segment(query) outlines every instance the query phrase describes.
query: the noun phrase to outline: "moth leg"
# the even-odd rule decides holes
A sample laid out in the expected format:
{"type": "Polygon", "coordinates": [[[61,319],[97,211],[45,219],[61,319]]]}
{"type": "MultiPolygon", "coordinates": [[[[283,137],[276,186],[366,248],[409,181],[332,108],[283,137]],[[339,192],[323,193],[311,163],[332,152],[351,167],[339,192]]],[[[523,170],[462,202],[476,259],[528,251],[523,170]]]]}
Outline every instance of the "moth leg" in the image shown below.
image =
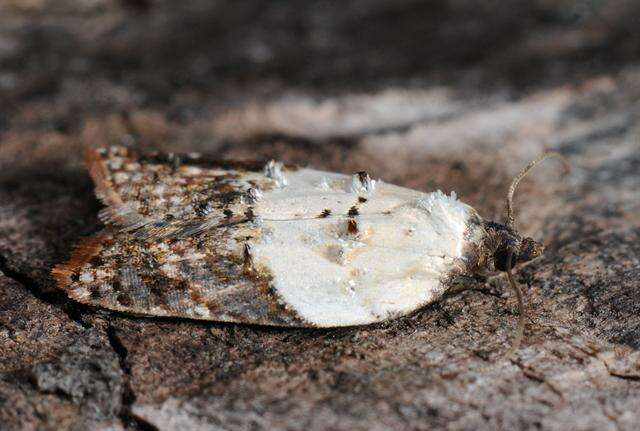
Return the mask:
{"type": "Polygon", "coordinates": [[[455,295],[468,290],[481,290],[485,288],[488,280],[486,276],[478,274],[469,275],[467,274],[459,274],[451,281],[451,285],[446,292],[447,295],[455,295]]]}

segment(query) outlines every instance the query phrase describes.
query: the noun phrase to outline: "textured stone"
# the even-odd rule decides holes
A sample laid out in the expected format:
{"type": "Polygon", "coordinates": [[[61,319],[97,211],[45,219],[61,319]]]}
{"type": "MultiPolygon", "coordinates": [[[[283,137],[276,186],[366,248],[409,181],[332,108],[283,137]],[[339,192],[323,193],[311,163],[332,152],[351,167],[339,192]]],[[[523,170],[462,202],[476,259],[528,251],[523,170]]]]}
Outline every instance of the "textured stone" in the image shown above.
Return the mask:
{"type": "Polygon", "coordinates": [[[61,3],[44,1],[4,2],[0,8],[0,269],[0,421],[6,429],[461,429],[632,430],[640,420],[640,199],[639,118],[640,78],[638,39],[629,37],[638,2],[599,2],[577,6],[572,2],[521,2],[471,7],[459,2],[379,2],[297,8],[280,2],[259,8],[251,2],[231,6],[195,0],[180,8],[170,1],[86,2],[67,0],[61,3]],[[399,320],[365,327],[328,330],[288,329],[135,317],[90,308],[68,300],[51,282],[50,267],[66,258],[77,239],[100,228],[91,182],[81,163],[83,144],[123,143],[171,151],[207,151],[222,157],[273,158],[348,173],[366,169],[373,177],[422,190],[454,190],[486,218],[501,219],[507,185],[520,167],[548,147],[559,150],[571,161],[573,172],[563,177],[559,165],[548,161],[523,181],[516,195],[516,226],[548,246],[544,256],[517,271],[516,278],[524,287],[528,313],[523,347],[511,361],[504,358],[516,321],[515,303],[502,275],[399,320]],[[394,30],[380,30],[389,21],[394,30]]]}

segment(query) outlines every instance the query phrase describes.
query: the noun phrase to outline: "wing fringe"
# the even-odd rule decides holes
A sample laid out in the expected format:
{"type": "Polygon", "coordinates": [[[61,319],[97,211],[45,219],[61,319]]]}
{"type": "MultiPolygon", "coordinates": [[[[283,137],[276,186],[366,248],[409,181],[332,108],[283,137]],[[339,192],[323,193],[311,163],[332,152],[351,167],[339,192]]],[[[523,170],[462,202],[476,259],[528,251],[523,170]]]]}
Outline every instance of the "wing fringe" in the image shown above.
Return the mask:
{"type": "Polygon", "coordinates": [[[67,290],[73,282],[72,276],[92,258],[98,254],[103,249],[103,245],[108,235],[104,234],[98,234],[98,235],[81,239],[75,247],[69,260],[54,267],[51,272],[58,286],[64,290],[67,290]]]}
{"type": "Polygon", "coordinates": [[[103,223],[115,225],[126,231],[131,231],[139,229],[157,221],[148,218],[131,209],[121,198],[114,189],[108,177],[107,170],[97,148],[87,147],[85,154],[85,163],[95,186],[95,194],[102,203],[107,206],[99,212],[99,218],[103,223]]]}

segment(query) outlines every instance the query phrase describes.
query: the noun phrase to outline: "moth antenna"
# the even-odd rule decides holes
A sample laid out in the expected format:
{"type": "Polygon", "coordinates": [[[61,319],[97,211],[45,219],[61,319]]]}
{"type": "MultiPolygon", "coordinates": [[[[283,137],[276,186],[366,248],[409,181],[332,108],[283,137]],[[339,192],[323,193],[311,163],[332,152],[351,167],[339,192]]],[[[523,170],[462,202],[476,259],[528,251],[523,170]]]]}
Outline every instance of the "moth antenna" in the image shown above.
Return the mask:
{"type": "Polygon", "coordinates": [[[556,157],[560,159],[564,165],[565,173],[570,172],[570,165],[566,157],[558,152],[550,151],[542,154],[531,162],[515,177],[510,186],[507,194],[506,203],[506,225],[511,228],[514,228],[513,201],[513,197],[516,189],[519,183],[528,173],[531,169],[544,160],[550,157],[556,157]]]}
{"type": "Polygon", "coordinates": [[[523,337],[524,332],[525,320],[526,317],[524,304],[522,291],[515,281],[512,273],[513,261],[513,253],[510,249],[507,256],[507,262],[506,271],[510,286],[515,293],[517,299],[519,316],[514,338],[511,346],[505,355],[509,359],[515,352],[519,350],[523,337]]]}

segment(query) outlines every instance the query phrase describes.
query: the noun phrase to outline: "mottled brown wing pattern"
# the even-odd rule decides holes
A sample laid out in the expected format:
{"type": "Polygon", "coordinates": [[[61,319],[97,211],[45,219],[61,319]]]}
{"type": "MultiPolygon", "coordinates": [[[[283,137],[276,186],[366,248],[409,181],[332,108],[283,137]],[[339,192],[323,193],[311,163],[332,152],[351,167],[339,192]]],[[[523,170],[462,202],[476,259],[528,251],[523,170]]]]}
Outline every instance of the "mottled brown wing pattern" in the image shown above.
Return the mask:
{"type": "Polygon", "coordinates": [[[128,313],[285,326],[331,327],[370,323],[405,314],[440,297],[446,287],[442,282],[455,267],[464,243],[463,236],[471,209],[454,198],[437,192],[427,195],[372,180],[363,172],[351,176],[308,169],[296,170],[273,161],[263,164],[220,162],[194,155],[139,155],[121,147],[89,151],[88,163],[98,196],[109,206],[101,214],[108,226],[99,236],[81,242],[68,263],[56,267],[53,273],[60,287],[77,301],[128,313]]]}
{"type": "Polygon", "coordinates": [[[275,182],[263,174],[264,163],[242,162],[224,162],[194,154],[189,155],[159,154],[140,155],[124,147],[115,147],[88,150],[86,163],[95,183],[97,196],[108,206],[100,212],[100,219],[107,224],[114,225],[125,231],[135,232],[137,237],[150,238],[184,237],[202,232],[222,224],[232,224],[252,219],[251,204],[257,190],[269,190],[275,186],[275,182]]]}
{"type": "Polygon", "coordinates": [[[53,272],[58,284],[69,296],[77,301],[129,313],[158,316],[171,316],[233,322],[248,321],[259,324],[283,326],[306,326],[304,321],[282,303],[272,289],[269,270],[254,267],[243,240],[259,233],[259,228],[248,222],[244,228],[217,228],[214,233],[171,240],[144,240],[124,231],[119,232],[109,229],[80,243],[67,263],[56,267],[53,272]]]}
{"type": "Polygon", "coordinates": [[[268,325],[305,326],[303,320],[285,307],[273,291],[269,269],[257,267],[252,261],[247,241],[262,234],[254,218],[252,206],[262,191],[273,189],[277,183],[268,176],[264,163],[219,161],[198,155],[149,154],[140,155],[124,147],[115,147],[87,150],[86,165],[95,183],[96,194],[107,207],[101,211],[100,218],[109,226],[104,231],[79,243],[68,262],[57,266],[52,272],[58,284],[72,298],[81,302],[130,313],[223,321],[247,321],[268,325]]]}

